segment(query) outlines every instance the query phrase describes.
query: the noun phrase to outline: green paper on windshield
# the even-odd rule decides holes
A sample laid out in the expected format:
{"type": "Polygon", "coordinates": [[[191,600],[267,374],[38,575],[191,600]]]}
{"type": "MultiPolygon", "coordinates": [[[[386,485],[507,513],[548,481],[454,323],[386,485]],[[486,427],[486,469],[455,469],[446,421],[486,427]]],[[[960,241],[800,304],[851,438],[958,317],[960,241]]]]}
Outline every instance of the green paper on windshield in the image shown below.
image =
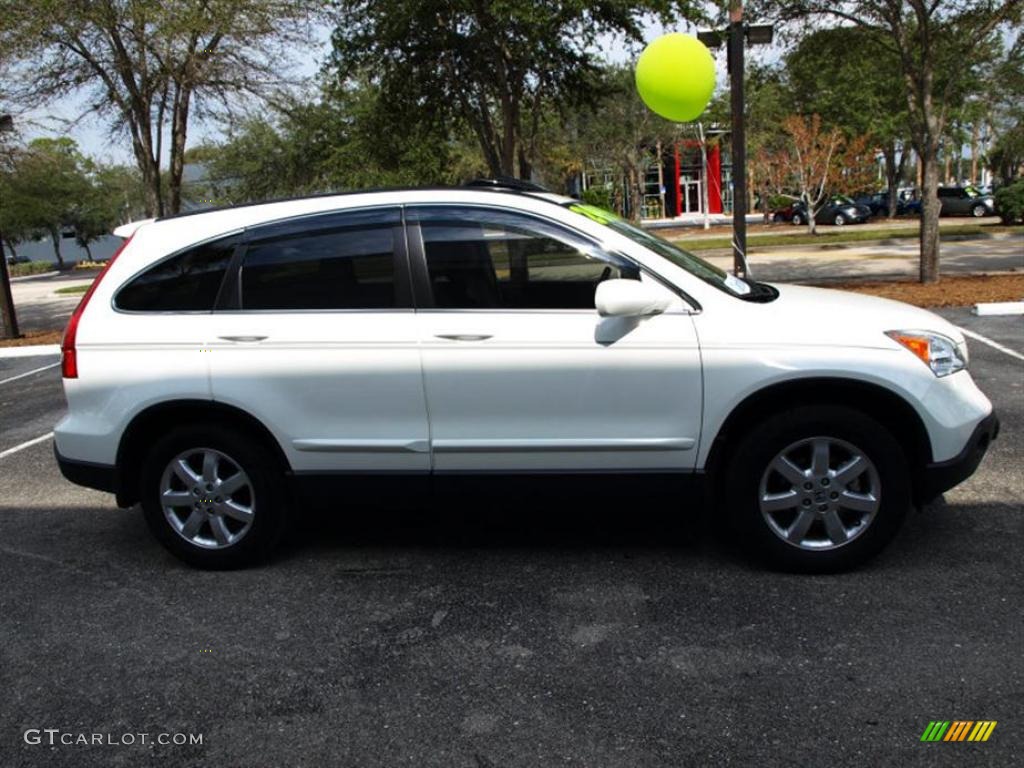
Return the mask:
{"type": "Polygon", "coordinates": [[[569,205],[569,209],[575,212],[583,215],[600,224],[607,225],[620,219],[616,215],[608,211],[597,206],[581,203],[569,205]]]}

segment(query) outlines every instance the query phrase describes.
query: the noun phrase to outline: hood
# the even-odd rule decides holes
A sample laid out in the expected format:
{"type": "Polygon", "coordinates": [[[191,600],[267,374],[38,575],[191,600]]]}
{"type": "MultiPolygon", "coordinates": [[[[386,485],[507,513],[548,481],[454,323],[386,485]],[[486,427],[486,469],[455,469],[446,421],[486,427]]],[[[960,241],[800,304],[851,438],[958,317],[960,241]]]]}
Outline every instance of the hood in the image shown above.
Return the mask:
{"type": "Polygon", "coordinates": [[[780,294],[776,300],[762,306],[771,311],[775,322],[802,326],[802,337],[808,341],[815,340],[834,345],[867,346],[874,347],[889,346],[890,342],[883,334],[892,330],[920,330],[936,332],[949,337],[959,344],[964,344],[963,336],[958,328],[943,318],[929,311],[900,302],[877,297],[843,291],[794,285],[775,285],[780,294]]]}

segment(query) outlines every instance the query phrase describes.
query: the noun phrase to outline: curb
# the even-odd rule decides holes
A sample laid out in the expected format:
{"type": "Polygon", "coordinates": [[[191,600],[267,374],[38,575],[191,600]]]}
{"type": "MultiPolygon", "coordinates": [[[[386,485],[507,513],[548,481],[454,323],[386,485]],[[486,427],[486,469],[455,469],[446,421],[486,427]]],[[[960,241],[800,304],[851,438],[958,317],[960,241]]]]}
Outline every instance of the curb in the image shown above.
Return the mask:
{"type": "Polygon", "coordinates": [[[35,279],[52,277],[62,274],[61,271],[54,271],[16,277],[11,277],[10,280],[12,283],[16,282],[29,281],[35,279]]]}
{"type": "Polygon", "coordinates": [[[978,303],[973,306],[972,314],[979,316],[1001,316],[1024,315],[1024,300],[1019,301],[978,303]]]}
{"type": "Polygon", "coordinates": [[[60,355],[61,351],[60,346],[56,344],[50,345],[33,345],[9,347],[0,347],[0,358],[14,358],[40,356],[60,355]]]}

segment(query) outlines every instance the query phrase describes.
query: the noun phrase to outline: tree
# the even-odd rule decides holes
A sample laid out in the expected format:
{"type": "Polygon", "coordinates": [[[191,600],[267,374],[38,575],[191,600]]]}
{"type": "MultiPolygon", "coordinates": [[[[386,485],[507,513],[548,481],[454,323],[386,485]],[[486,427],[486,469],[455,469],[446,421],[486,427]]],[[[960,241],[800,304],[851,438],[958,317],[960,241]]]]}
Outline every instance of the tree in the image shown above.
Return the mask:
{"type": "Polygon", "coordinates": [[[837,160],[842,142],[842,133],[836,128],[822,130],[820,115],[814,115],[809,118],[795,115],[784,120],[783,126],[790,139],[789,154],[785,161],[790,171],[789,175],[799,193],[799,198],[807,215],[809,232],[814,235],[816,231],[816,216],[830,192],[830,182],[836,177],[837,160]]]}
{"type": "Polygon", "coordinates": [[[870,134],[883,155],[889,204],[888,217],[895,217],[898,192],[909,150],[906,101],[897,57],[872,38],[878,31],[854,27],[840,27],[816,31],[804,37],[786,58],[786,72],[796,110],[804,114],[819,113],[825,125],[839,128],[848,137],[870,134]],[[849,55],[854,51],[874,50],[874,55],[849,55]]]}
{"type": "Polygon", "coordinates": [[[170,3],[153,0],[103,0],[99,2],[69,2],[65,0],[36,0],[30,3],[0,0],[0,15],[6,21],[0,29],[0,47],[7,62],[2,73],[12,85],[9,99],[33,107],[82,91],[87,94],[91,111],[110,118],[114,132],[127,132],[143,182],[148,215],[179,211],[184,155],[190,121],[197,109],[228,104],[235,94],[269,96],[282,79],[282,63],[288,60],[292,44],[306,44],[306,21],[319,4],[309,0],[179,0],[170,3]],[[166,199],[162,182],[165,133],[169,134],[169,168],[166,199]]]}
{"type": "Polygon", "coordinates": [[[64,263],[60,250],[60,242],[64,227],[72,224],[76,207],[89,197],[91,190],[87,174],[87,162],[78,151],[75,141],[67,138],[55,139],[36,139],[24,150],[15,155],[12,169],[0,178],[0,197],[4,202],[0,209],[0,231],[4,232],[5,238],[17,243],[43,234],[50,237],[58,265],[63,269],[64,263]]]}
{"type": "Polygon", "coordinates": [[[241,202],[344,189],[460,183],[487,170],[473,141],[439,124],[420,123],[399,131],[389,124],[394,117],[381,107],[378,92],[362,79],[340,88],[327,89],[318,103],[288,103],[269,115],[254,118],[237,125],[225,142],[191,149],[189,157],[207,167],[207,194],[225,202],[241,202]]]}
{"type": "Polygon", "coordinates": [[[992,170],[1002,184],[1007,185],[1024,173],[1024,103],[1020,95],[1024,90],[1024,35],[1018,35],[1015,42],[1000,60],[992,78],[992,89],[990,93],[991,125],[996,134],[995,141],[988,158],[992,170]]]}
{"type": "Polygon", "coordinates": [[[1024,0],[857,0],[853,2],[832,2],[825,0],[765,0],[757,8],[784,21],[819,16],[842,20],[874,33],[871,39],[878,50],[885,50],[899,59],[907,107],[909,132],[923,169],[922,182],[921,257],[920,282],[929,283],[939,280],[939,202],[937,192],[939,181],[938,159],[948,114],[947,109],[971,82],[974,75],[969,65],[975,52],[1002,24],[1020,22],[1024,9],[1024,0]]]}
{"type": "Polygon", "coordinates": [[[748,159],[748,183],[760,199],[764,220],[768,221],[771,214],[771,200],[773,193],[785,188],[784,179],[788,172],[787,147],[789,138],[783,128],[783,122],[793,111],[791,92],[784,80],[781,69],[751,64],[746,74],[746,116],[748,159]]]}
{"type": "Polygon", "coordinates": [[[584,107],[572,113],[571,121],[574,131],[573,150],[575,154],[574,166],[582,172],[588,164],[592,167],[611,169],[622,182],[623,187],[612,190],[619,211],[638,221],[641,216],[646,168],[653,160],[660,161],[655,152],[660,145],[673,142],[679,137],[681,128],[653,113],[641,100],[634,85],[632,69],[627,66],[608,69],[601,99],[593,107],[584,107]]]}
{"type": "Polygon", "coordinates": [[[473,132],[492,176],[530,177],[538,152],[537,142],[546,108],[557,110],[593,102],[600,92],[599,66],[593,48],[602,34],[621,34],[634,41],[641,39],[640,19],[651,10],[665,17],[678,13],[692,19],[701,18],[700,3],[614,0],[512,0],[490,4],[477,0],[340,0],[338,25],[334,33],[330,68],[336,81],[344,84],[353,74],[371,72],[395,125],[410,126],[426,122],[460,122],[473,132]]]}
{"type": "Polygon", "coordinates": [[[142,216],[140,205],[142,197],[140,180],[136,172],[121,166],[100,167],[89,161],[86,165],[88,186],[83,190],[84,194],[70,206],[65,224],[73,230],[76,243],[85,250],[91,261],[92,257],[90,243],[108,234],[119,224],[126,223],[142,216]]]}

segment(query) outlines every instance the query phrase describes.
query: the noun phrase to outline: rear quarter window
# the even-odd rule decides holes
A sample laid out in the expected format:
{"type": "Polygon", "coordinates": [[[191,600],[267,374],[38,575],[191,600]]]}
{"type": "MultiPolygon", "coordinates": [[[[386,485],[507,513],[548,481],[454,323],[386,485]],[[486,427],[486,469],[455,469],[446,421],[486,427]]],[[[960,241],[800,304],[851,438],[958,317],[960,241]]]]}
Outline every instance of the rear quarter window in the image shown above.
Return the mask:
{"type": "Polygon", "coordinates": [[[231,258],[239,241],[238,235],[198,245],[162,261],[134,278],[118,291],[114,302],[117,309],[136,312],[159,311],[212,311],[231,258]]]}

